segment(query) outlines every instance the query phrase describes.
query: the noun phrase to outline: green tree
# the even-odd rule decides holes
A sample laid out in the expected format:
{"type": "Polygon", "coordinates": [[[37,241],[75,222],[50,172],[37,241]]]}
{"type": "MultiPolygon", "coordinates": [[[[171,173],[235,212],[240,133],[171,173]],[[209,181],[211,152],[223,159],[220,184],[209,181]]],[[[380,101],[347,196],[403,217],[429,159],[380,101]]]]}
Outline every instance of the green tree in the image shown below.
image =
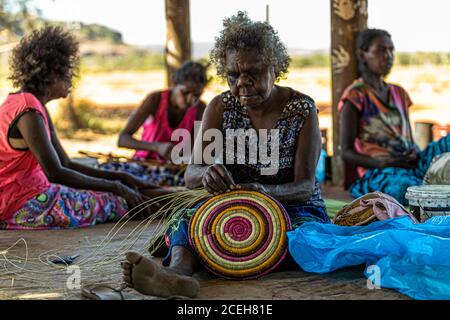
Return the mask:
{"type": "Polygon", "coordinates": [[[28,30],[34,27],[37,19],[41,14],[40,10],[32,4],[30,0],[0,0],[0,35],[6,39],[16,36],[21,36],[28,30]]]}

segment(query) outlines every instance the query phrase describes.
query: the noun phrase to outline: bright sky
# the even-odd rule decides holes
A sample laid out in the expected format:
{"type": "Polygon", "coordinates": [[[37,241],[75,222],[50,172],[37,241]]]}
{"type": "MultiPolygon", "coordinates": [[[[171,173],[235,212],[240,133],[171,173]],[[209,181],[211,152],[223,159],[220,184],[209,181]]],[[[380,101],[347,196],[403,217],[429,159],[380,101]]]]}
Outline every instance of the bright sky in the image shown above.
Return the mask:
{"type": "MultiPolygon", "coordinates": [[[[212,42],[221,30],[223,18],[234,14],[239,10],[246,10],[252,19],[265,21],[265,6],[269,3],[271,24],[277,29],[282,40],[291,48],[310,49],[328,49],[330,45],[330,0],[191,0],[191,33],[193,42],[212,42]]],[[[99,23],[119,31],[123,34],[125,42],[139,45],[164,44],[165,40],[164,0],[34,0],[35,4],[42,9],[45,18],[60,20],[74,20],[89,23],[99,23]]],[[[448,15],[450,11],[450,0],[369,0],[369,27],[376,27],[386,29],[392,34],[397,51],[450,51],[450,23],[448,15]]]]}

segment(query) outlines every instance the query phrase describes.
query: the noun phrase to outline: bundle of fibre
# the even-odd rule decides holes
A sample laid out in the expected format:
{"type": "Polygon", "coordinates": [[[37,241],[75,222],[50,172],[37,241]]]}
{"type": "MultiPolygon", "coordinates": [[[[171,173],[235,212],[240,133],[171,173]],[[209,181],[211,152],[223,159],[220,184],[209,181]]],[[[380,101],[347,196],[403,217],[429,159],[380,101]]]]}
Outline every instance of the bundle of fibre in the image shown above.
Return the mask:
{"type": "Polygon", "coordinates": [[[267,195],[258,192],[238,190],[233,192],[213,197],[198,208],[191,220],[189,228],[190,242],[205,267],[213,273],[224,278],[241,280],[258,278],[271,272],[285,259],[288,247],[286,232],[291,230],[290,220],[285,210],[279,202],[267,195]]]}

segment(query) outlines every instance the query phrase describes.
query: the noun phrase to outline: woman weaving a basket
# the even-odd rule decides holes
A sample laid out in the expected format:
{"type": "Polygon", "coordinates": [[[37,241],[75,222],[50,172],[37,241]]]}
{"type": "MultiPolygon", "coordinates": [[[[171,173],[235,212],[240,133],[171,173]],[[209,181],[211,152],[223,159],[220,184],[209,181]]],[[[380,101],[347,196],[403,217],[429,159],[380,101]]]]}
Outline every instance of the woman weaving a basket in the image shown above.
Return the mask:
{"type": "MultiPolygon", "coordinates": [[[[194,131],[194,121],[201,121],[205,107],[204,103],[200,98],[208,81],[207,74],[207,67],[197,62],[187,61],[173,74],[174,86],[166,90],[153,92],[148,95],[137,110],[131,115],[126,126],[119,135],[118,146],[136,150],[132,160],[125,162],[110,161],[102,165],[102,169],[124,172],[151,183],[162,186],[185,186],[183,174],[185,166],[178,166],[170,163],[172,150],[175,145],[172,138],[175,131],[181,129],[186,130],[192,135],[194,131]],[[139,140],[132,136],[142,127],[142,136],[139,140]]],[[[186,143],[182,140],[180,144],[186,143]]]]}
{"type": "MultiPolygon", "coordinates": [[[[230,90],[214,98],[206,109],[202,123],[202,133],[212,129],[220,130],[224,136],[231,129],[279,130],[279,169],[276,174],[268,175],[261,174],[261,169],[265,166],[258,161],[255,165],[246,159],[246,164],[191,164],[187,169],[185,177],[187,186],[192,189],[202,187],[215,196],[221,195],[225,201],[240,192],[260,192],[271,198],[266,200],[271,203],[281,203],[288,216],[293,229],[308,221],[330,223],[321,195],[319,187],[315,180],[315,171],[320,152],[321,140],[317,112],[314,102],[311,98],[290,88],[274,85],[280,79],[287,73],[290,60],[285,47],[272,27],[266,23],[250,21],[246,13],[240,12],[235,16],[224,20],[224,27],[211,53],[212,60],[216,65],[219,75],[227,80],[230,90]]],[[[189,243],[188,220],[181,220],[168,234],[170,245],[169,253],[163,262],[164,268],[136,253],[128,253],[126,262],[122,264],[124,279],[128,286],[144,294],[165,297],[176,295],[195,297],[199,290],[199,284],[192,276],[198,265],[197,255],[189,243]]],[[[204,151],[208,144],[197,139],[195,147],[204,151]]],[[[279,256],[276,267],[285,256],[279,256]]],[[[233,150],[235,159],[239,155],[233,150]]]]}

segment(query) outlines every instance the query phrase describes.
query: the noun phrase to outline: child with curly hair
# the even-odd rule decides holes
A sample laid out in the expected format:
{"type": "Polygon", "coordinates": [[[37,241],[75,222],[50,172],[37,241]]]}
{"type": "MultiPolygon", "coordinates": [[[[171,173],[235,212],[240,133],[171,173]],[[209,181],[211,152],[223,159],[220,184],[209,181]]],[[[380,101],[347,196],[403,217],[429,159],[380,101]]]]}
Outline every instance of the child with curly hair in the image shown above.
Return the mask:
{"type": "Polygon", "coordinates": [[[72,35],[60,27],[49,26],[33,32],[22,39],[20,43],[14,50],[10,61],[12,72],[10,78],[18,91],[7,96],[6,100],[0,107],[0,229],[33,230],[75,228],[85,227],[109,221],[116,221],[125,215],[128,210],[144,202],[145,196],[133,189],[149,186],[128,174],[98,170],[72,162],[65,152],[56,134],[53,123],[45,106],[49,101],[65,97],[69,94],[73,77],[76,73],[79,60],[78,53],[78,43],[72,35]]]}

